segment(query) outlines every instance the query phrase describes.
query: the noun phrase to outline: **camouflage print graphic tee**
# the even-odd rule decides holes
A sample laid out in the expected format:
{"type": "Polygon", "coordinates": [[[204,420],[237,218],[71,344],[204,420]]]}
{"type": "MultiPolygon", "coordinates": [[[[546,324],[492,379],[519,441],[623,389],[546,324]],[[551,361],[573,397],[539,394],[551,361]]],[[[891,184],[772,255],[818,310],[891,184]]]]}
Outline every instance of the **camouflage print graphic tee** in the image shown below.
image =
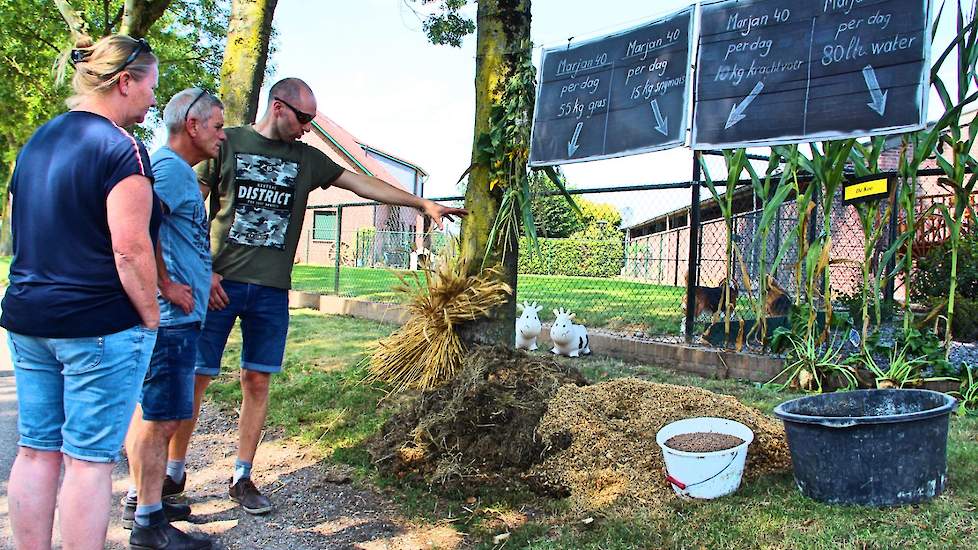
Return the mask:
{"type": "Polygon", "coordinates": [[[301,142],[285,142],[266,138],[249,126],[226,129],[227,138],[217,159],[197,165],[201,183],[210,189],[211,243],[214,271],[229,280],[286,289],[291,288],[291,272],[304,217],[309,192],[316,187],[328,187],[344,170],[316,148],[301,142]]]}

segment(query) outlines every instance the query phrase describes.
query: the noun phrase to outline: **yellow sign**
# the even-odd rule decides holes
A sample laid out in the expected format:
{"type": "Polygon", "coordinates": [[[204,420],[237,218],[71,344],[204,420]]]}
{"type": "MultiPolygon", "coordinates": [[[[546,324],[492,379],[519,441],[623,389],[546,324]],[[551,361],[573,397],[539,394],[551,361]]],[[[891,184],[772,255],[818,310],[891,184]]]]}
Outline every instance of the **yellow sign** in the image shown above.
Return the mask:
{"type": "Polygon", "coordinates": [[[849,201],[869,196],[878,195],[884,196],[888,193],[887,178],[881,178],[862,182],[844,187],[844,200],[849,201]]]}

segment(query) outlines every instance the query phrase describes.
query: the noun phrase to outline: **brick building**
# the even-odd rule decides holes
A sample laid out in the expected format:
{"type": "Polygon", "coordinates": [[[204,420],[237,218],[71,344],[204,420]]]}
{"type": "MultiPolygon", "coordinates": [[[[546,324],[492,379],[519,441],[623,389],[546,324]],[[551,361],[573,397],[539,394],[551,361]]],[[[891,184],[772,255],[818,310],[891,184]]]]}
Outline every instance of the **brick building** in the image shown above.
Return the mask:
{"type": "MultiPolygon", "coordinates": [[[[407,262],[407,255],[420,237],[424,218],[414,209],[383,206],[349,206],[339,209],[337,205],[367,202],[346,189],[330,188],[311,191],[302,231],[294,263],[333,265],[336,259],[338,221],[341,223],[339,238],[342,264],[347,266],[400,265],[407,262]]],[[[322,151],[340,166],[353,172],[371,175],[419,196],[423,195],[427,173],[419,166],[359,140],[328,117],[318,112],[312,123],[313,130],[302,137],[302,141],[322,151]]]]}

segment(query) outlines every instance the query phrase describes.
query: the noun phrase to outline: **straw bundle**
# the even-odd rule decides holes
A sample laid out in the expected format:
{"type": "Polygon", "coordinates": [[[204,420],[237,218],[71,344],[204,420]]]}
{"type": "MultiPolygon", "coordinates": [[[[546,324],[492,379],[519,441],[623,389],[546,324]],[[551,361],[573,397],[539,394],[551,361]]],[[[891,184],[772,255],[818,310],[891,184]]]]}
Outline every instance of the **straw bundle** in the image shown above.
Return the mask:
{"type": "Polygon", "coordinates": [[[467,262],[456,252],[459,245],[455,242],[444,248],[435,269],[422,269],[423,282],[417,272],[398,276],[402,283],[393,290],[408,295],[406,306],[412,314],[409,320],[393,334],[375,344],[369,361],[367,381],[383,381],[392,386],[394,391],[410,388],[425,390],[436,387],[452,379],[460,369],[465,349],[455,329],[458,324],[487,316],[492,309],[505,303],[512,290],[509,285],[499,280],[499,271],[491,268],[482,270],[478,275],[467,276],[467,262]]]}

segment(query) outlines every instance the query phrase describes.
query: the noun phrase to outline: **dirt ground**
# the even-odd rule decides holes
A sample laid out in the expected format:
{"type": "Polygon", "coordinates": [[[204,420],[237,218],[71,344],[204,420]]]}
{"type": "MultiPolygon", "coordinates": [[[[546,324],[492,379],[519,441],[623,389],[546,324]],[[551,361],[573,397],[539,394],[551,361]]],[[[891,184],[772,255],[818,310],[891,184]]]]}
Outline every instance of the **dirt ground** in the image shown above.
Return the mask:
{"type": "MultiPolygon", "coordinates": [[[[261,443],[253,477],[256,483],[273,501],[275,509],[265,516],[251,516],[227,498],[227,487],[235,459],[236,437],[236,419],[206,403],[188,459],[187,502],[192,506],[193,514],[188,521],[174,524],[188,532],[206,533],[214,538],[214,549],[243,550],[261,549],[274,550],[334,549],[379,550],[384,549],[457,548],[462,544],[461,536],[449,526],[413,524],[398,515],[393,504],[376,491],[353,482],[345,471],[327,462],[312,447],[304,448],[273,433],[266,433],[261,443]]],[[[129,532],[121,528],[121,505],[116,505],[108,534],[106,548],[127,550],[129,532]]],[[[128,488],[127,464],[122,461],[114,474],[114,502],[118,503],[128,488]]]]}

